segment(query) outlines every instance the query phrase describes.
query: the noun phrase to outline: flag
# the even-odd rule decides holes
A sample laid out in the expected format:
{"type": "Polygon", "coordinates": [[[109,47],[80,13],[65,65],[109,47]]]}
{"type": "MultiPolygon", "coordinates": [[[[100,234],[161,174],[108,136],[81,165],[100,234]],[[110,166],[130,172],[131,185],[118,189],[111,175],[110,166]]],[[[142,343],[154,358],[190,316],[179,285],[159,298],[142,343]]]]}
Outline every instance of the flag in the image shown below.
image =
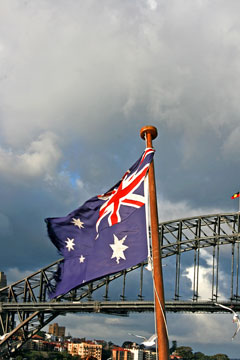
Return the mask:
{"type": "Polygon", "coordinates": [[[231,199],[234,199],[240,197],[240,193],[238,192],[234,194],[231,196],[231,199]]]}
{"type": "Polygon", "coordinates": [[[146,194],[144,194],[144,182],[155,151],[151,148],[146,148],[144,152],[137,162],[126,172],[121,180],[107,192],[103,195],[93,197],[87,201],[80,207],[64,217],[58,218],[49,218],[45,219],[50,239],[64,258],[63,262],[60,263],[54,278],[55,283],[50,284],[50,298],[65,294],[76,287],[103,276],[117,272],[135,265],[143,261],[147,258],[147,236],[145,206],[146,198],[146,194]]]}

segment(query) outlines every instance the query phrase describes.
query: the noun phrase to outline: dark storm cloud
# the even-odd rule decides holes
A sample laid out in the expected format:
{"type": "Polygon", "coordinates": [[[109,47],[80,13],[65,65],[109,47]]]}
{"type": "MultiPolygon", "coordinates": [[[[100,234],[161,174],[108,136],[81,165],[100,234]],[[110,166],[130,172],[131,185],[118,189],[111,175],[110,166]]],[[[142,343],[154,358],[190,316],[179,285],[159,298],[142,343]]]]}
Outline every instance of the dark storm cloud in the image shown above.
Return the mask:
{"type": "MultiPolygon", "coordinates": [[[[43,218],[54,216],[64,216],[90,197],[108,190],[135,161],[143,150],[144,143],[139,136],[140,128],[148,123],[158,127],[159,137],[153,142],[156,149],[155,162],[160,221],[183,217],[237,210],[239,204],[229,197],[239,189],[240,111],[239,101],[240,79],[239,75],[240,39],[239,15],[240,3],[236,1],[149,0],[112,2],[108,0],[83,2],[61,0],[56,3],[43,0],[30,1],[4,0],[0,6],[1,19],[0,26],[0,199],[1,270],[5,271],[13,281],[19,276],[46,265],[59,256],[47,237],[43,218]]],[[[191,263],[186,261],[185,270],[190,272],[182,280],[186,287],[190,285],[191,263]]],[[[221,272],[228,271],[228,259],[221,272]]],[[[219,334],[219,339],[227,339],[227,334],[223,335],[219,334]]],[[[206,270],[211,266],[205,263],[201,265],[206,270]]],[[[175,267],[169,265],[169,272],[173,273],[175,267]]],[[[123,329],[124,321],[118,323],[119,328],[123,329]]],[[[123,339],[126,330],[119,330],[123,339]]],[[[170,332],[175,336],[174,328],[170,326],[170,332]]],[[[152,331],[149,326],[147,336],[152,331]]],[[[109,326],[106,319],[105,328],[109,326]]]]}

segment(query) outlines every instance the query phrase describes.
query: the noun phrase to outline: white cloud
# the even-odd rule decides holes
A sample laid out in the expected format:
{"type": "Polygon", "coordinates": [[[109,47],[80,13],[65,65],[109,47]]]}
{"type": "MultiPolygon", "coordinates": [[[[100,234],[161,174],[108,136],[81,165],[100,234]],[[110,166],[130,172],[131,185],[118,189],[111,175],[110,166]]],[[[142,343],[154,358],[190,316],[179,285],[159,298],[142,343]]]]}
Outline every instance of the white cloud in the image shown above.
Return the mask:
{"type": "Polygon", "coordinates": [[[123,317],[100,314],[69,314],[65,317],[58,316],[57,322],[62,325],[66,326],[66,333],[70,332],[73,337],[85,337],[88,339],[102,339],[106,341],[111,341],[118,345],[122,345],[123,342],[127,340],[131,341],[135,341],[136,339],[129,335],[128,332],[139,333],[139,332],[144,336],[150,336],[154,331],[154,319],[153,314],[132,314],[128,317],[123,317]],[[139,328],[139,322],[145,326],[139,328]]]}
{"type": "MultiPolygon", "coordinates": [[[[204,344],[203,349],[206,344],[212,344],[212,351],[216,351],[217,345],[218,345],[224,342],[225,346],[230,345],[232,341],[231,338],[235,330],[235,324],[232,324],[232,314],[223,314],[219,315],[215,314],[185,314],[178,317],[174,315],[170,315],[169,320],[169,331],[171,335],[171,339],[178,339],[178,343],[180,343],[191,346],[192,343],[197,344],[204,344]]],[[[198,351],[195,348],[194,351],[198,351]]]]}
{"type": "Polygon", "coordinates": [[[161,197],[158,201],[158,206],[159,222],[174,220],[202,215],[217,214],[225,211],[222,210],[224,209],[205,207],[207,208],[193,208],[187,201],[183,201],[177,202],[174,203],[161,197]]]}
{"type": "Polygon", "coordinates": [[[12,267],[8,269],[6,273],[7,277],[7,281],[8,285],[13,284],[13,283],[23,279],[33,273],[33,270],[20,270],[20,269],[16,267],[12,267]]]}
{"type": "MultiPolygon", "coordinates": [[[[208,251],[204,249],[201,249],[201,260],[203,259],[207,262],[207,267],[199,266],[198,273],[198,293],[200,297],[201,301],[208,301],[212,296],[212,272],[213,260],[212,255],[210,255],[208,251]]],[[[218,280],[222,287],[218,291],[218,301],[227,300],[224,294],[221,290],[226,284],[226,277],[223,271],[219,270],[218,275],[218,280]]],[[[193,291],[194,277],[194,266],[190,266],[185,269],[183,275],[190,279],[192,284],[192,289],[193,291]]],[[[217,267],[215,263],[215,274],[217,267]]]]}
{"type": "Polygon", "coordinates": [[[156,0],[148,0],[147,2],[151,10],[156,10],[158,6],[158,4],[156,0]]]}
{"type": "Polygon", "coordinates": [[[50,174],[55,174],[56,168],[61,157],[61,153],[56,143],[56,136],[50,132],[40,135],[38,139],[31,142],[31,143],[23,153],[18,153],[11,150],[6,150],[0,147],[0,169],[2,176],[12,180],[13,181],[20,180],[28,178],[46,177],[50,174]]]}

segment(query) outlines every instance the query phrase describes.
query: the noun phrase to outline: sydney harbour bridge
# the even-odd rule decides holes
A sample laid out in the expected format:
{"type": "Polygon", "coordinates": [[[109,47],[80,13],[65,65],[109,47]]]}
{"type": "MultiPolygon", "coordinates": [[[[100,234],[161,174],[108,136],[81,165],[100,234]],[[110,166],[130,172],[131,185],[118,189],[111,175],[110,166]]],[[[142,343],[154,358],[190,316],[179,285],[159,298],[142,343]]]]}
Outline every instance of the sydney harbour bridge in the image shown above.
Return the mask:
{"type": "MultiPolygon", "coordinates": [[[[159,223],[159,241],[162,255],[166,310],[168,312],[204,312],[211,313],[225,311],[215,304],[219,301],[228,306],[232,306],[235,311],[240,310],[239,267],[240,259],[240,212],[234,212],[193,217],[159,223]]],[[[154,312],[153,292],[151,285],[151,272],[145,269],[147,262],[85,284],[56,299],[50,301],[48,297],[48,289],[49,283],[62,259],[59,260],[12,284],[0,289],[0,334],[2,334],[0,342],[0,354],[8,356],[16,354],[18,349],[35,334],[58,316],[68,313],[99,313],[122,316],[126,316],[131,312],[154,312]]]]}

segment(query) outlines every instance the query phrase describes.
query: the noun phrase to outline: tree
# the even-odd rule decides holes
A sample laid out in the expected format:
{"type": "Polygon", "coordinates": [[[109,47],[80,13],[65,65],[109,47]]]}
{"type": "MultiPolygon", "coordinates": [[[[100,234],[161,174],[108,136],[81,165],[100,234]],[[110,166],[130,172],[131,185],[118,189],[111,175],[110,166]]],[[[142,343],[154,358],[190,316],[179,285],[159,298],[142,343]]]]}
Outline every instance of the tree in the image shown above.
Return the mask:
{"type": "Polygon", "coordinates": [[[206,360],[210,359],[210,357],[206,355],[201,352],[198,352],[194,353],[194,360],[206,360]]]}
{"type": "Polygon", "coordinates": [[[42,336],[40,337],[45,338],[46,332],[41,330],[37,332],[37,335],[42,336]]]}
{"type": "Polygon", "coordinates": [[[56,352],[50,351],[52,352],[48,352],[48,359],[55,360],[62,360],[63,358],[62,354],[58,352],[56,352]]]}
{"type": "Polygon", "coordinates": [[[227,355],[223,354],[218,354],[208,357],[212,360],[229,360],[229,357],[227,355]]]}
{"type": "Polygon", "coordinates": [[[133,344],[133,342],[129,341],[125,341],[124,343],[123,341],[122,348],[131,348],[133,344]]]}
{"type": "Polygon", "coordinates": [[[71,354],[70,354],[66,351],[65,351],[61,353],[63,357],[61,358],[64,360],[72,360],[73,358],[71,354]]]}
{"type": "Polygon", "coordinates": [[[170,350],[170,354],[171,354],[176,350],[177,346],[177,341],[175,340],[172,341],[172,347],[168,350],[170,350]]]}
{"type": "Polygon", "coordinates": [[[176,348],[176,352],[182,357],[183,357],[184,360],[193,359],[194,359],[194,354],[193,356],[192,348],[190,347],[185,346],[181,346],[176,348]]]}
{"type": "Polygon", "coordinates": [[[111,357],[112,353],[112,351],[111,350],[103,349],[102,350],[102,360],[106,360],[111,357]]]}
{"type": "Polygon", "coordinates": [[[26,354],[26,358],[32,360],[41,360],[43,359],[41,355],[38,351],[30,351],[26,354]]]}

